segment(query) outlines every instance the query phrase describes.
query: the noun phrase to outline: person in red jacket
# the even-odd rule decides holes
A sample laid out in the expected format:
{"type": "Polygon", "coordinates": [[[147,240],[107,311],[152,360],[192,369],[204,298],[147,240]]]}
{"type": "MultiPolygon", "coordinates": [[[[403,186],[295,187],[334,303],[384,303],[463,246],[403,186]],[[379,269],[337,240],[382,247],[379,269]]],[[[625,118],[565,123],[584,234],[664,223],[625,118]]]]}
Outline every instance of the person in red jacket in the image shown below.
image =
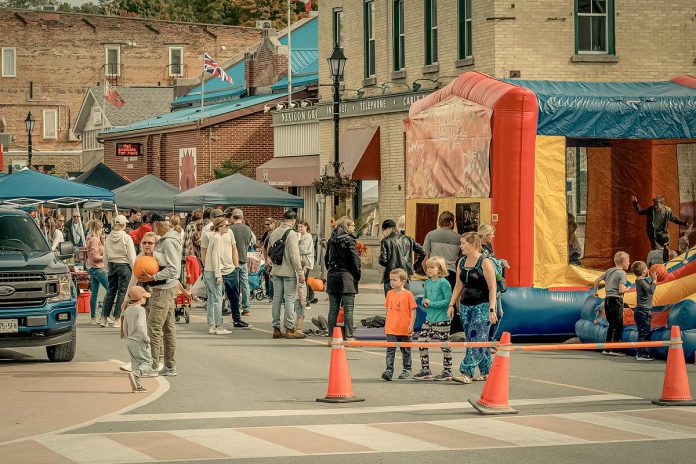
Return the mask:
{"type": "Polygon", "coordinates": [[[137,251],[139,253],[140,243],[145,234],[153,230],[150,224],[149,216],[143,217],[143,221],[140,227],[130,232],[130,235],[133,240],[137,251]]]}

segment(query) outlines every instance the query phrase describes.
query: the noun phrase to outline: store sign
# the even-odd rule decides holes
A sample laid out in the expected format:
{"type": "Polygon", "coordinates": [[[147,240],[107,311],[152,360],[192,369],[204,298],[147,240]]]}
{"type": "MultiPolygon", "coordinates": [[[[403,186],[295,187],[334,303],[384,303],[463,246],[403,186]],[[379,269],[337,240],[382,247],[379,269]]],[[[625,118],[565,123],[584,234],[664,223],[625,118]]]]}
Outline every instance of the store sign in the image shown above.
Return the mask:
{"type": "Polygon", "coordinates": [[[141,156],[142,152],[141,153],[142,144],[138,143],[116,143],[116,156],[123,157],[136,157],[141,156]]]}
{"type": "MultiPolygon", "coordinates": [[[[397,112],[407,112],[412,104],[430,94],[431,90],[417,93],[397,94],[387,96],[366,98],[361,100],[347,101],[340,103],[339,108],[340,117],[350,117],[397,112]]],[[[333,118],[333,103],[326,102],[318,105],[317,107],[275,111],[273,113],[273,125],[277,126],[311,122],[333,118]]]]}

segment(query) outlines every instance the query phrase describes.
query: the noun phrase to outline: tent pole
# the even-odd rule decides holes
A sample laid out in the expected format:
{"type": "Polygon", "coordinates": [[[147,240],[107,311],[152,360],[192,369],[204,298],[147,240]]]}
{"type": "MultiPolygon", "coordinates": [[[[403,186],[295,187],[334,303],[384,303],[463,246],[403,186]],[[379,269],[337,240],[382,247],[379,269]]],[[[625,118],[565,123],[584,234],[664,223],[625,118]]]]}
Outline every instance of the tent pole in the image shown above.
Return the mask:
{"type": "Polygon", "coordinates": [[[84,233],[83,223],[81,214],[80,209],[79,203],[75,203],[77,204],[75,205],[79,215],[80,215],[79,225],[83,246],[86,246],[86,239],[84,233]]]}

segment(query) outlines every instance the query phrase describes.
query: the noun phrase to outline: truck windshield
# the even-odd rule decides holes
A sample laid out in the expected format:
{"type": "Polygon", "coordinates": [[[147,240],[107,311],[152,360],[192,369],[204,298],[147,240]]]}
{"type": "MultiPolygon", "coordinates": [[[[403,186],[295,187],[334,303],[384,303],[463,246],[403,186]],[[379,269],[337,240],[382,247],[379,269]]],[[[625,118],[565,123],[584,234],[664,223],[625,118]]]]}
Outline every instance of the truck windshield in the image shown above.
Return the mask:
{"type": "Polygon", "coordinates": [[[13,215],[0,216],[0,251],[37,252],[50,252],[50,249],[42,233],[33,221],[28,217],[13,215]]]}

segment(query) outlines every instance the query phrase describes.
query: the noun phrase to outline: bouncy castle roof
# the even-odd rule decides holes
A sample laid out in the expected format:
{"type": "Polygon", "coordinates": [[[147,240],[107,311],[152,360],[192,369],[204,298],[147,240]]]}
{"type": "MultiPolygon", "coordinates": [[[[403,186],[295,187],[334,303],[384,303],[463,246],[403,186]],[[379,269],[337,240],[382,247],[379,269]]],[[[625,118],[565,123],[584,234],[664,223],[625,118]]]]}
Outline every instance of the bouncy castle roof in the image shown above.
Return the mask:
{"type": "Polygon", "coordinates": [[[651,138],[696,138],[696,77],[682,76],[669,81],[653,82],[580,82],[504,79],[508,83],[531,89],[537,96],[539,111],[537,133],[541,135],[557,135],[569,137],[638,139],[651,138]]]}

